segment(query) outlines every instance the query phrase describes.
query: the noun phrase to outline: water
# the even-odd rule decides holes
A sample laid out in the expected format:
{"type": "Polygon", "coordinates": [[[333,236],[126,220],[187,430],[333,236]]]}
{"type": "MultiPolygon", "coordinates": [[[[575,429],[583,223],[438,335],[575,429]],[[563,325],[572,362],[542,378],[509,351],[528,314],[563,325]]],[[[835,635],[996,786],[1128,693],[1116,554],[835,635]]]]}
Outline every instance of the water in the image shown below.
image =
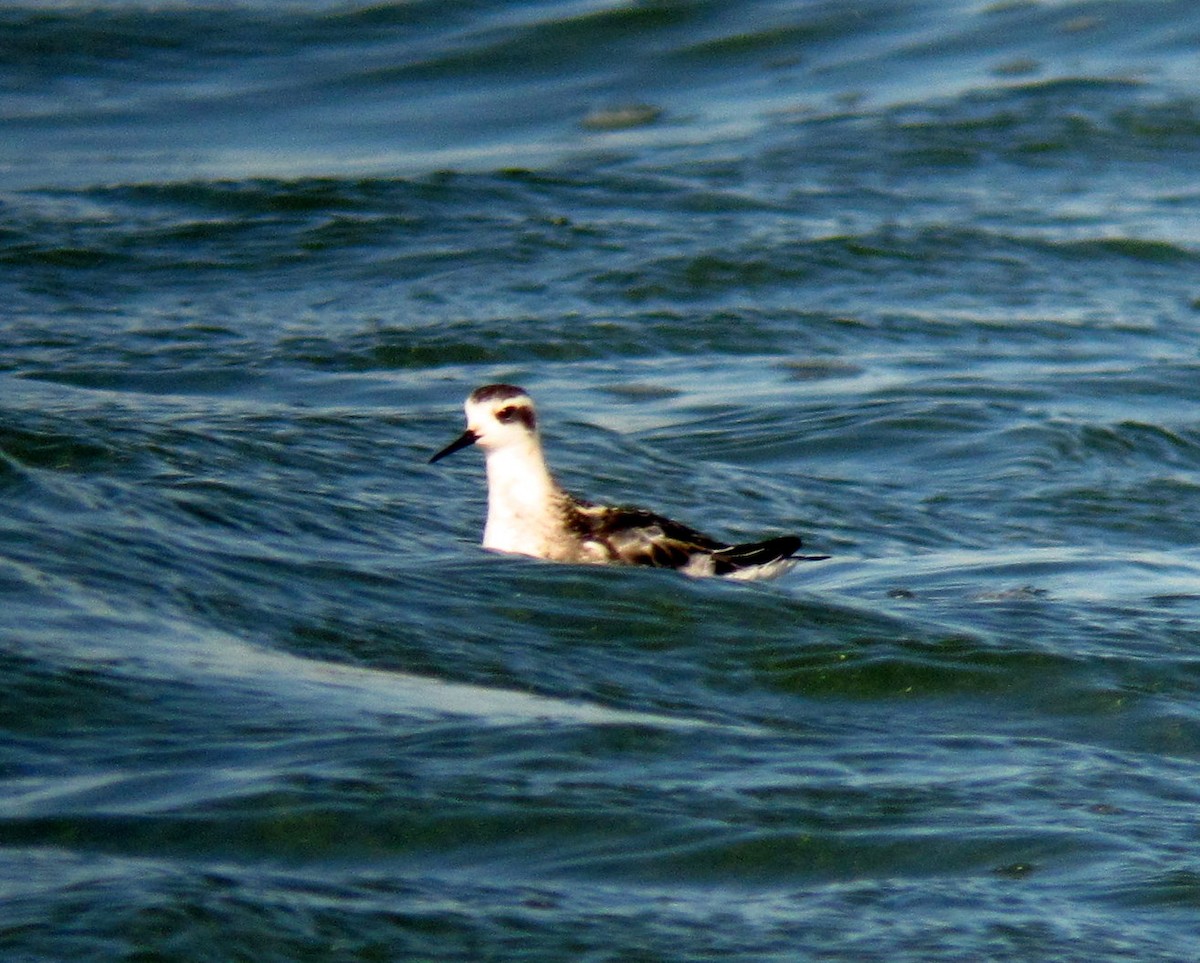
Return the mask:
{"type": "Polygon", "coordinates": [[[1200,10],[1188,2],[564,3],[26,3],[0,11],[0,499],[0,950],[6,960],[1193,960],[1199,891],[1200,681],[1198,160],[1200,10]],[[478,383],[522,383],[539,401],[550,458],[569,487],[592,498],[639,502],[726,537],[794,530],[829,560],[762,586],[539,563],[482,552],[483,473],[473,452],[430,467],[425,459],[461,430],[461,400],[478,383]]]}

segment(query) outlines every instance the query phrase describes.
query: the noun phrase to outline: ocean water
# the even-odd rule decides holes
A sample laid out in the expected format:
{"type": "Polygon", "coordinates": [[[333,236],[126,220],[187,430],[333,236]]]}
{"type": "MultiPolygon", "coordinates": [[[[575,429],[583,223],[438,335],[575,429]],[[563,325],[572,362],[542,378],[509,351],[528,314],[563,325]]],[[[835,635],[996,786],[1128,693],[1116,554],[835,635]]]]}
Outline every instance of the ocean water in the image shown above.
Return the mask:
{"type": "Polygon", "coordinates": [[[1200,856],[1200,6],[1181,0],[967,0],[579,2],[26,2],[0,9],[0,951],[6,960],[1171,961],[1195,960],[1200,856]],[[461,400],[477,384],[521,383],[537,398],[550,459],[566,485],[591,499],[640,503],[730,539],[794,530],[829,559],[761,585],[546,563],[483,552],[484,476],[474,451],[431,467],[427,458],[462,430],[461,400]]]}

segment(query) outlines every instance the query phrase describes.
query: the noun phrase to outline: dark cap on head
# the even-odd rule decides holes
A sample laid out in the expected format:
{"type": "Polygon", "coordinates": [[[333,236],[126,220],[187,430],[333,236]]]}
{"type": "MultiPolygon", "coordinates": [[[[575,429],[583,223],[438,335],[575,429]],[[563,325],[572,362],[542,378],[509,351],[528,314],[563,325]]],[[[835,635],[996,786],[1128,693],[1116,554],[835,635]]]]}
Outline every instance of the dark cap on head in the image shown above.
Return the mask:
{"type": "Polygon", "coordinates": [[[496,400],[501,400],[521,396],[527,396],[527,392],[522,388],[508,384],[489,384],[476,389],[471,393],[469,401],[479,403],[496,400]]]}

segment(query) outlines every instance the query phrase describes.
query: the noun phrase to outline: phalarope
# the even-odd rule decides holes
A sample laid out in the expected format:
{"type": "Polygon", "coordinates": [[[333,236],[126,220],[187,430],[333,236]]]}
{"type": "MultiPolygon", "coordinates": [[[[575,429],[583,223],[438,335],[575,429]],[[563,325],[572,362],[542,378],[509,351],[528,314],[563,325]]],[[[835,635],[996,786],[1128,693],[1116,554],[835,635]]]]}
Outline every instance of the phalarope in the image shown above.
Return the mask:
{"type": "Polygon", "coordinates": [[[728,545],[675,521],[641,508],[602,506],[578,498],[563,490],[552,477],[542,451],[533,401],[523,389],[509,384],[492,384],[475,389],[465,403],[467,431],[429,459],[430,464],[475,443],[485,450],[488,485],[488,510],[482,545],[494,550],[565,562],[639,565],[673,568],[694,576],[717,575],[743,579],[760,579],[779,575],[800,561],[817,561],[829,556],[796,556],[802,539],[791,534],[743,544],[728,545]]]}

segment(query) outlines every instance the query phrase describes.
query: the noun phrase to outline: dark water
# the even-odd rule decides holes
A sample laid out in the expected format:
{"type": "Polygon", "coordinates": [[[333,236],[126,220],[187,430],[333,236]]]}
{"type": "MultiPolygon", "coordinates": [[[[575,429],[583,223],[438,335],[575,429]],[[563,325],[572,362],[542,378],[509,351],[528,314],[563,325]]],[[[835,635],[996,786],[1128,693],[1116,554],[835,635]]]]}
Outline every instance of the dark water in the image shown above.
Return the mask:
{"type": "Polygon", "coordinates": [[[6,960],[1195,960],[1200,886],[1200,231],[1200,6],[1185,2],[319,3],[7,4],[0,13],[0,719],[0,955],[6,960]],[[690,580],[667,573],[556,566],[482,552],[483,472],[472,452],[430,468],[425,459],[461,429],[461,399],[478,383],[523,383],[540,402],[551,457],[567,484],[592,498],[637,501],[728,537],[791,529],[834,559],[761,586],[690,580]]]}

